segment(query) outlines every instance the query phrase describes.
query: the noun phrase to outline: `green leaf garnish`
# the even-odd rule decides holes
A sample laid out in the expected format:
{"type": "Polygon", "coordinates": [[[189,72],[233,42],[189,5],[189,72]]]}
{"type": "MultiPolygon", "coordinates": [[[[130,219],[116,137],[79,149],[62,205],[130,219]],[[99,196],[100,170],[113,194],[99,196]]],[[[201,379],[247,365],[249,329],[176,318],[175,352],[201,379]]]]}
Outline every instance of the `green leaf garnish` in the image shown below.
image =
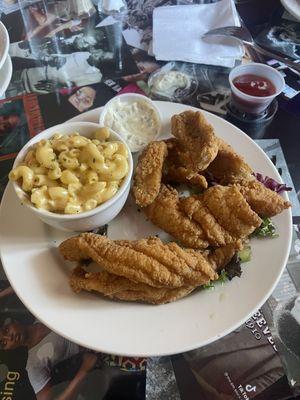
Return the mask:
{"type": "Polygon", "coordinates": [[[219,278],[216,280],[212,282],[212,281],[207,284],[203,285],[203,289],[212,289],[214,288],[216,283],[219,283],[224,284],[228,279],[227,273],[226,272],[223,268],[219,274],[219,278]]]}
{"type": "Polygon", "coordinates": [[[241,263],[249,262],[251,259],[251,247],[249,246],[245,246],[243,249],[238,252],[238,256],[240,260],[241,263]]]}
{"type": "Polygon", "coordinates": [[[224,283],[228,280],[227,271],[226,273],[225,269],[222,269],[219,275],[219,277],[217,281],[215,282],[219,282],[224,283]]]}
{"type": "Polygon", "coordinates": [[[205,289],[212,289],[216,286],[214,286],[214,282],[210,282],[204,285],[202,285],[202,288],[205,289]]]}
{"type": "Polygon", "coordinates": [[[262,223],[260,227],[259,227],[254,231],[252,235],[259,238],[264,238],[268,237],[271,238],[275,238],[279,236],[280,235],[276,234],[276,229],[270,218],[264,218],[262,223]]]}

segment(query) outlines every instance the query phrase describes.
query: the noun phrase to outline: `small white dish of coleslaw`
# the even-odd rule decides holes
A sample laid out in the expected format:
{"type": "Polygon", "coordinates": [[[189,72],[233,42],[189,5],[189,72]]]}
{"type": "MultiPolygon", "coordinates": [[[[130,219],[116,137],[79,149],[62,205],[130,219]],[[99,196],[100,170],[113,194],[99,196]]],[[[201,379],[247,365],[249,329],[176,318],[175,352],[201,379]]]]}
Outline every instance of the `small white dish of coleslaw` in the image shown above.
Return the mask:
{"type": "Polygon", "coordinates": [[[117,96],[110,100],[104,107],[101,113],[99,122],[101,126],[105,126],[111,129],[122,137],[132,152],[136,152],[142,150],[149,142],[154,140],[160,135],[161,127],[162,126],[160,112],[152,100],[143,95],[137,94],[125,93],[117,96]]]}

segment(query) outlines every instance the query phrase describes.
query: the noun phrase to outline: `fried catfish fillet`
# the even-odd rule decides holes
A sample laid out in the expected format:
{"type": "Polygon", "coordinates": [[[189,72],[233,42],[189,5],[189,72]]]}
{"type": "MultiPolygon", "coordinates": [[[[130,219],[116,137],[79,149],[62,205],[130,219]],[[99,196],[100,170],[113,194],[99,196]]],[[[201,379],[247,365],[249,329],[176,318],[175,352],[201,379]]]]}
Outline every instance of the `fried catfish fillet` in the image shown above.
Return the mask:
{"type": "MultiPolygon", "coordinates": [[[[70,279],[70,285],[74,292],[78,293],[83,290],[88,291],[98,292],[109,298],[113,299],[129,301],[136,301],[145,302],[153,304],[163,304],[177,300],[186,296],[194,290],[197,286],[184,286],[176,288],[161,287],[157,288],[143,283],[134,282],[125,277],[109,273],[105,269],[98,272],[90,272],[88,266],[78,266],[72,272],[70,279]]],[[[236,252],[242,248],[241,240],[234,243],[217,249],[213,251],[206,251],[202,254],[191,249],[180,249],[183,254],[188,257],[187,253],[197,257],[202,261],[203,256],[207,259],[210,265],[209,270],[209,275],[212,275],[211,271],[211,266],[214,270],[218,271],[225,267],[232,258],[236,252]]],[[[120,244],[132,248],[136,248],[139,241],[116,241],[120,244]]],[[[178,252],[178,247],[175,246],[175,252],[178,252]]],[[[216,279],[218,275],[216,273],[213,278],[216,279]]],[[[173,243],[171,247],[174,248],[173,243]]]]}
{"type": "Polygon", "coordinates": [[[233,235],[238,238],[242,238],[251,234],[255,229],[261,225],[262,221],[260,217],[252,210],[238,189],[235,185],[227,187],[216,185],[204,192],[203,196],[203,200],[206,206],[215,217],[221,226],[222,226],[233,235]]]}
{"type": "Polygon", "coordinates": [[[151,222],[171,235],[185,246],[196,249],[203,249],[208,247],[209,243],[205,238],[204,232],[200,225],[189,219],[180,209],[179,205],[180,205],[178,193],[174,188],[162,184],[160,191],[154,202],[144,209],[147,216],[151,222]]]}
{"type": "Polygon", "coordinates": [[[180,200],[180,209],[188,216],[190,220],[197,223],[202,229],[207,239],[211,246],[218,247],[236,242],[239,238],[244,238],[251,234],[257,227],[261,225],[262,221],[258,215],[252,210],[236,186],[223,186],[217,185],[210,188],[200,195],[194,195],[180,200]]]}
{"type": "Polygon", "coordinates": [[[157,237],[140,240],[128,241],[124,240],[116,241],[116,243],[133,249],[144,253],[151,257],[154,257],[164,264],[172,262],[176,265],[177,259],[182,259],[186,263],[191,266],[191,257],[198,259],[197,265],[201,268],[201,272],[207,276],[211,280],[216,279],[216,275],[213,272],[211,266],[207,263],[203,262],[204,258],[203,253],[187,248],[182,248],[172,241],[164,245],[157,237]]]}
{"type": "Polygon", "coordinates": [[[217,137],[215,136],[213,127],[207,122],[204,116],[201,112],[196,112],[189,110],[171,117],[171,129],[172,133],[178,140],[182,148],[180,156],[182,164],[192,173],[198,173],[205,170],[214,159],[218,152],[219,143],[217,137]]]}
{"type": "Polygon", "coordinates": [[[163,304],[177,300],[184,297],[193,291],[196,288],[193,286],[189,287],[169,288],[156,288],[143,283],[136,283],[124,277],[112,274],[104,270],[99,272],[89,272],[81,267],[77,267],[72,272],[70,279],[70,287],[77,293],[82,290],[98,292],[112,299],[116,299],[128,301],[139,301],[154,304],[163,304]]]}
{"type": "Polygon", "coordinates": [[[165,161],[165,164],[163,170],[163,181],[166,183],[172,182],[173,183],[184,183],[193,185],[202,189],[206,189],[208,185],[205,177],[200,173],[196,171],[193,171],[186,167],[182,161],[182,150],[180,150],[180,145],[178,141],[174,138],[173,138],[166,141],[167,146],[168,150],[168,155],[165,161]]]}
{"type": "Polygon", "coordinates": [[[153,202],[159,192],[161,183],[163,163],[167,155],[167,144],[163,141],[155,141],[149,143],[147,147],[143,151],[139,157],[134,177],[133,193],[136,203],[141,207],[145,207],[153,202]]]}
{"type": "Polygon", "coordinates": [[[216,271],[219,271],[228,264],[236,253],[238,251],[242,249],[243,248],[243,244],[241,240],[232,243],[215,249],[208,254],[208,258],[209,262],[213,267],[216,271]]]}
{"type": "Polygon", "coordinates": [[[124,277],[136,283],[143,283],[155,287],[159,287],[176,288],[184,286],[194,286],[201,285],[217,278],[217,275],[205,257],[198,253],[184,250],[174,243],[163,244],[158,238],[149,238],[131,242],[115,241],[109,239],[103,236],[90,233],[84,233],[79,236],[68,239],[61,243],[59,247],[60,252],[64,258],[70,261],[92,260],[108,272],[120,276],[124,277]]]}
{"type": "Polygon", "coordinates": [[[262,217],[271,217],[276,215],[280,213],[285,209],[291,207],[291,203],[285,200],[277,193],[267,188],[260,182],[254,178],[250,180],[239,180],[236,186],[254,211],[262,217]]]}
{"type": "Polygon", "coordinates": [[[190,220],[195,222],[199,224],[203,230],[204,233],[207,240],[211,246],[216,247],[223,246],[229,243],[234,243],[237,239],[230,234],[224,227],[219,224],[217,220],[204,203],[203,196],[199,195],[194,195],[180,199],[180,207],[183,212],[188,216],[190,220]]]}
{"type": "Polygon", "coordinates": [[[210,173],[215,181],[222,184],[226,185],[234,182],[240,179],[251,179],[251,175],[253,172],[251,168],[240,155],[237,154],[232,147],[221,139],[217,137],[218,143],[218,151],[217,155],[213,161],[209,165],[206,172],[210,173]]]}

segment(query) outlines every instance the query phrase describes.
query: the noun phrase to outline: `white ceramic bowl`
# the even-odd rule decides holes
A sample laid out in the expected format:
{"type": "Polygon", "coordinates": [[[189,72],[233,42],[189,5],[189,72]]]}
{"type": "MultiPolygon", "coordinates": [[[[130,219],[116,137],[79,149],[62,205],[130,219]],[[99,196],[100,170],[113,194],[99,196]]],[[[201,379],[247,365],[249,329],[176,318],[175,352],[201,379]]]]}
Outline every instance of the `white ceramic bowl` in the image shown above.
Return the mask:
{"type": "MultiPolygon", "coordinates": [[[[127,144],[131,151],[131,152],[135,152],[140,151],[144,147],[151,141],[156,139],[160,134],[162,125],[160,112],[155,104],[152,100],[145,96],[140,94],[132,93],[125,93],[116,96],[106,103],[101,112],[99,120],[99,124],[102,126],[110,126],[106,122],[106,117],[108,110],[112,107],[113,103],[120,101],[121,102],[132,103],[130,102],[142,101],[146,102],[154,111],[158,122],[158,127],[157,131],[152,135],[154,136],[144,144],[139,146],[128,143],[127,144]]],[[[126,138],[121,131],[113,130],[122,137],[126,142],[126,138]]]]}
{"type": "MultiPolygon", "coordinates": [[[[69,215],[56,213],[38,209],[28,200],[29,196],[22,189],[17,182],[12,182],[14,188],[17,195],[28,209],[45,223],[59,229],[67,231],[88,231],[104,225],[114,219],[124,206],[129,193],[131,180],[133,169],[133,163],[130,151],[123,139],[115,132],[111,131],[110,139],[122,141],[127,146],[128,154],[129,171],[117,193],[113,197],[97,207],[89,211],[82,212],[75,215],[69,215]]],[[[83,136],[90,137],[95,130],[99,129],[99,125],[91,122],[72,122],[54,126],[42,132],[31,139],[21,150],[15,160],[13,167],[14,168],[20,164],[31,146],[35,143],[43,139],[48,139],[56,133],[67,135],[77,132],[83,136]]]]}
{"type": "Polygon", "coordinates": [[[8,55],[9,45],[9,36],[6,28],[2,22],[0,22],[0,68],[1,68],[6,60],[8,55]]]}
{"type": "Polygon", "coordinates": [[[3,98],[6,90],[11,80],[12,74],[12,63],[11,59],[9,55],[7,55],[7,57],[4,63],[0,69],[0,98],[3,98]]]}

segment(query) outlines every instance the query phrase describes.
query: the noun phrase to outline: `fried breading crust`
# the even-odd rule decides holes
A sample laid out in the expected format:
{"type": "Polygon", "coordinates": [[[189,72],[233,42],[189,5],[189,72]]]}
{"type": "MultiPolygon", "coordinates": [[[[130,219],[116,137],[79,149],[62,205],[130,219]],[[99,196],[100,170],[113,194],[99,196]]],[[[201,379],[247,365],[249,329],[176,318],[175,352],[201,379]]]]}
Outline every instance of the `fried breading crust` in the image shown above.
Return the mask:
{"type": "MultiPolygon", "coordinates": [[[[66,259],[74,261],[91,259],[98,263],[100,271],[91,273],[89,265],[79,265],[72,272],[70,278],[70,287],[77,293],[83,290],[98,292],[109,298],[130,301],[139,301],[154,304],[162,304],[177,300],[186,296],[198,286],[219,278],[215,271],[219,270],[229,262],[235,253],[242,246],[240,241],[236,242],[213,251],[205,251],[201,253],[192,249],[182,249],[175,243],[164,244],[157,238],[153,238],[131,241],[124,240],[112,241],[100,235],[86,233],[66,240],[60,246],[60,251],[66,259]],[[129,279],[125,276],[109,272],[110,268],[109,263],[103,263],[103,256],[112,262],[110,249],[118,253],[119,260],[124,261],[122,254],[132,250],[151,258],[155,258],[162,265],[166,265],[171,274],[177,273],[194,280],[193,284],[186,285],[184,279],[181,286],[175,287],[169,286],[155,287],[146,283],[129,279]],[[196,275],[200,270],[205,279],[199,280],[196,275]],[[94,254],[97,246],[97,258],[94,254]],[[108,270],[102,269],[108,266],[108,270]],[[88,249],[93,250],[88,253],[88,249]],[[100,252],[102,257],[100,261],[100,252]]],[[[139,265],[134,265],[134,269],[143,268],[139,265]]],[[[152,271],[153,276],[162,271],[152,271]]],[[[126,269],[132,267],[127,265],[126,269]]]]}
{"type": "Polygon", "coordinates": [[[241,194],[236,185],[226,187],[226,186],[215,185],[203,193],[203,200],[205,205],[214,216],[220,225],[232,235],[233,235],[237,238],[243,238],[251,234],[255,229],[261,225],[262,221],[260,217],[254,212],[241,194]]]}
{"type": "Polygon", "coordinates": [[[134,177],[133,193],[136,202],[140,207],[144,207],[152,203],[159,192],[161,183],[163,163],[167,155],[167,144],[163,141],[155,141],[149,143],[147,147],[143,151],[139,157],[134,177]]]}
{"type": "Polygon", "coordinates": [[[238,239],[234,237],[224,228],[220,225],[214,216],[206,206],[203,201],[203,197],[195,195],[186,198],[180,199],[180,207],[187,216],[192,220],[199,224],[203,230],[205,235],[211,246],[216,247],[223,246],[230,243],[234,242],[238,239]]]}
{"type": "Polygon", "coordinates": [[[217,275],[212,268],[205,257],[198,253],[186,252],[174,243],[163,244],[158,238],[151,238],[138,240],[131,243],[120,241],[115,242],[103,236],[90,233],[84,233],[79,236],[68,239],[61,243],[59,247],[60,252],[64,258],[70,261],[77,261],[91,259],[108,272],[127,278],[136,283],[143,283],[155,287],[164,287],[175,288],[183,286],[195,286],[203,284],[217,278],[217,275]]]}
{"type": "Polygon", "coordinates": [[[203,189],[206,189],[208,185],[205,177],[200,173],[191,170],[184,166],[182,159],[182,153],[179,144],[177,140],[173,138],[165,141],[167,145],[168,151],[168,155],[165,161],[163,172],[163,181],[166,183],[172,182],[177,183],[183,183],[190,184],[203,189]]]}
{"type": "Polygon", "coordinates": [[[205,262],[206,258],[200,252],[190,249],[182,248],[175,243],[171,242],[164,244],[157,237],[131,241],[121,240],[114,243],[131,248],[156,259],[163,264],[167,265],[171,263],[176,272],[181,273],[185,273],[185,263],[191,268],[196,269],[198,274],[198,269],[211,280],[217,279],[210,265],[205,262]],[[179,259],[181,263],[177,263],[179,259]]]}
{"type": "Polygon", "coordinates": [[[171,117],[171,132],[178,140],[182,148],[181,160],[186,168],[195,173],[198,172],[204,171],[217,155],[219,142],[216,136],[215,136],[213,127],[207,122],[204,116],[201,112],[196,112],[189,110],[171,117]]]}
{"type": "Polygon", "coordinates": [[[174,301],[186,296],[193,291],[196,287],[164,288],[155,288],[146,284],[133,282],[126,278],[111,274],[106,271],[96,272],[87,272],[83,267],[77,267],[72,272],[70,279],[70,287],[77,293],[82,290],[98,292],[112,299],[116,299],[128,301],[139,301],[154,304],[163,304],[174,301]]]}
{"type": "Polygon", "coordinates": [[[259,217],[250,207],[239,191],[236,186],[223,186],[217,185],[210,188],[200,195],[194,195],[180,200],[180,208],[191,220],[196,222],[203,230],[204,234],[211,246],[217,247],[226,245],[234,242],[249,235],[260,225],[262,221],[259,217]]]}
{"type": "Polygon", "coordinates": [[[151,205],[144,209],[145,212],[150,221],[168,233],[181,242],[184,246],[196,249],[203,249],[209,247],[209,242],[205,239],[205,235],[200,225],[197,224],[188,218],[180,209],[179,197],[177,192],[174,188],[162,184],[159,194],[151,205]]]}
{"type": "Polygon", "coordinates": [[[218,151],[217,155],[213,161],[209,165],[206,171],[213,176],[213,179],[219,183],[226,185],[230,183],[234,183],[235,180],[242,179],[249,179],[249,178],[253,172],[251,168],[240,155],[237,154],[232,147],[221,139],[217,137],[218,143],[218,151]]]}
{"type": "Polygon", "coordinates": [[[236,186],[254,211],[262,217],[271,217],[276,215],[280,213],[285,209],[291,207],[291,203],[285,200],[277,193],[267,188],[260,182],[254,178],[250,180],[239,180],[236,186]]]}
{"type": "Polygon", "coordinates": [[[208,185],[206,178],[202,175],[198,173],[195,173],[191,174],[189,170],[187,168],[183,167],[177,167],[169,164],[168,171],[164,176],[164,182],[167,183],[184,183],[192,185],[202,189],[207,189],[208,185]]]}
{"type": "Polygon", "coordinates": [[[213,267],[216,271],[220,271],[223,267],[227,265],[236,253],[238,251],[242,249],[243,248],[243,244],[241,240],[238,240],[238,241],[216,249],[208,254],[208,258],[209,262],[213,267]]]}

